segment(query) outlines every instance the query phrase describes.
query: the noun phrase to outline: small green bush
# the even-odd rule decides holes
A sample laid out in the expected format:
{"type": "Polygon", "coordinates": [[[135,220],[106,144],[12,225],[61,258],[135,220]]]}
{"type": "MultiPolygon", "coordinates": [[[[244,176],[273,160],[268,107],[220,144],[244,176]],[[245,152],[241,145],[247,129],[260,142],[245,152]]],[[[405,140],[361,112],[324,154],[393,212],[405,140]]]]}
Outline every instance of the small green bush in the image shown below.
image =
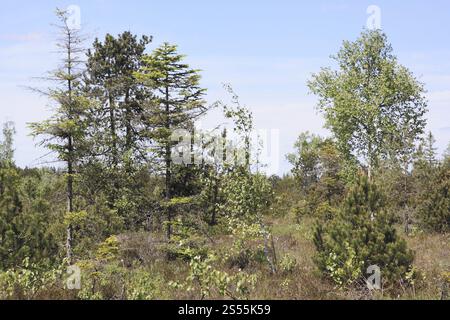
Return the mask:
{"type": "Polygon", "coordinates": [[[292,256],[288,254],[287,254],[283,256],[280,262],[280,271],[285,274],[293,272],[297,266],[297,260],[292,256]]]}
{"type": "Polygon", "coordinates": [[[339,213],[332,221],[317,224],[313,240],[317,250],[316,262],[320,270],[331,278],[337,284],[341,286],[348,286],[363,282],[368,267],[374,265],[380,267],[382,284],[386,287],[402,280],[410,269],[413,261],[413,253],[407,249],[405,241],[397,236],[392,216],[388,215],[384,209],[384,199],[374,184],[370,184],[366,176],[361,176],[349,193],[339,213]]]}

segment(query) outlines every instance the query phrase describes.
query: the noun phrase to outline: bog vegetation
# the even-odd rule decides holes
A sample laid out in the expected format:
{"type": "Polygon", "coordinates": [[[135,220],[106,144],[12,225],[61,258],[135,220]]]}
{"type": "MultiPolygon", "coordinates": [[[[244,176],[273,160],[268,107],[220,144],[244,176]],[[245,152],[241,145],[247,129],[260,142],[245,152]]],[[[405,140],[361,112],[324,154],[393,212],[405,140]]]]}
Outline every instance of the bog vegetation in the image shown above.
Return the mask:
{"type": "Polygon", "coordinates": [[[66,12],[58,11],[60,37],[59,44],[61,62],[58,69],[46,77],[49,88],[34,90],[46,96],[54,111],[50,119],[29,125],[31,133],[64,165],[38,168],[18,168],[14,162],[14,125],[6,122],[0,142],[0,299],[380,299],[447,299],[450,281],[450,149],[442,158],[436,155],[433,134],[425,131],[427,106],[424,86],[397,60],[385,34],[378,30],[364,30],[355,42],[344,41],[341,49],[334,57],[337,69],[324,68],[312,76],[307,86],[318,99],[317,107],[332,135],[326,138],[301,130],[292,154],[287,155],[293,171],[282,177],[265,175],[252,148],[253,117],[230,86],[225,86],[232,102],[206,103],[199,71],[186,64],[176,45],[166,43],[151,50],[151,36],[138,37],[129,32],[98,39],[86,51],[82,35],[68,25],[66,12]],[[229,131],[219,125],[213,133],[195,130],[195,122],[212,108],[221,108],[242,144],[232,144],[229,131]],[[172,134],[180,129],[190,132],[188,165],[173,160],[178,150],[172,134]],[[382,274],[378,286],[368,286],[369,268],[377,266],[382,274]],[[79,269],[81,279],[72,283],[79,269]]]}

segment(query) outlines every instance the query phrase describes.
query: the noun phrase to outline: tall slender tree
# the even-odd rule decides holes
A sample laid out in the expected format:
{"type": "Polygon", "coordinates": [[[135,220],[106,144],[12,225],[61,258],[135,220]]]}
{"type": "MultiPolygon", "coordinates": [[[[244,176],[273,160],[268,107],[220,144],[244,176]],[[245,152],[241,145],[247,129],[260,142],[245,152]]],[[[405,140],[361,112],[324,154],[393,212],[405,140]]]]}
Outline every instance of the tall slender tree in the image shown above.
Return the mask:
{"type": "MultiPolygon", "coordinates": [[[[74,176],[76,172],[76,167],[86,150],[85,138],[86,126],[86,111],[89,106],[89,101],[84,94],[82,88],[82,71],[81,67],[83,62],[81,56],[84,52],[82,45],[84,39],[79,30],[72,27],[69,21],[69,16],[66,11],[57,9],[56,14],[60,24],[56,25],[60,33],[57,46],[61,55],[61,66],[44,79],[51,81],[56,85],[45,90],[34,89],[50,98],[56,104],[53,116],[47,120],[37,123],[31,123],[30,127],[34,136],[44,136],[40,143],[56,153],[59,160],[64,161],[67,167],[67,211],[69,215],[75,213],[74,202],[74,176]]],[[[66,247],[68,261],[72,261],[73,239],[73,228],[70,222],[67,226],[66,247]]]]}
{"type": "MultiPolygon", "coordinates": [[[[177,129],[186,129],[192,131],[194,121],[207,111],[203,97],[206,91],[199,86],[200,79],[199,70],[191,69],[188,64],[183,62],[184,56],[177,53],[177,45],[164,43],[151,54],[143,57],[143,66],[136,76],[144,85],[152,90],[154,95],[150,103],[151,122],[154,129],[150,136],[156,143],[156,151],[162,161],[165,178],[165,199],[168,204],[172,197],[171,189],[172,185],[172,148],[176,142],[172,141],[172,132],[177,129]]],[[[168,220],[167,237],[171,236],[171,224],[172,216],[170,206],[168,206],[167,216],[168,220]]]]}

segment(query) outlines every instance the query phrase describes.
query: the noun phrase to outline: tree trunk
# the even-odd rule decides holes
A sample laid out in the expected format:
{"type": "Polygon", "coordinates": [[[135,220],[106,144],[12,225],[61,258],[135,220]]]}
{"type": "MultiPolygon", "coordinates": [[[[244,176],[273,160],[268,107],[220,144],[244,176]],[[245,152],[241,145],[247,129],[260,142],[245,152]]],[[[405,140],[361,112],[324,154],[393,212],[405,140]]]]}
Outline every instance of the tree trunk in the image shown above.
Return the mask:
{"type": "MultiPolygon", "coordinates": [[[[167,239],[170,240],[172,231],[172,225],[171,227],[172,219],[172,209],[169,203],[171,198],[171,141],[170,136],[166,139],[165,152],[165,163],[166,167],[165,178],[165,187],[166,191],[165,194],[165,198],[167,205],[167,217],[168,221],[167,230],[167,239]]],[[[170,114],[169,93],[169,89],[166,85],[165,92],[165,112],[166,120],[165,127],[169,132],[170,128],[170,114]]]]}
{"type": "Polygon", "coordinates": [[[118,163],[117,139],[116,128],[115,108],[114,104],[114,100],[111,94],[108,92],[109,107],[110,123],[110,128],[112,143],[113,166],[116,167],[118,163]]]}
{"type": "Polygon", "coordinates": [[[214,179],[213,196],[212,203],[213,207],[212,209],[211,220],[210,225],[213,226],[217,224],[216,217],[216,205],[218,196],[219,186],[219,182],[215,172],[214,174],[214,179]]]}
{"type": "Polygon", "coordinates": [[[368,147],[368,179],[369,183],[372,182],[372,178],[373,162],[372,146],[371,142],[369,142],[368,147]]]}
{"type": "Polygon", "coordinates": [[[167,217],[168,221],[167,230],[167,237],[169,241],[171,237],[172,228],[171,226],[172,218],[172,209],[169,203],[171,198],[171,193],[170,189],[171,185],[171,171],[170,150],[169,141],[166,146],[166,173],[165,186],[166,190],[165,199],[167,203],[167,217]]]}
{"type": "Polygon", "coordinates": [[[70,265],[72,264],[73,257],[72,244],[73,240],[72,235],[72,226],[69,224],[66,229],[66,255],[69,266],[70,265]]]}
{"type": "Polygon", "coordinates": [[[408,165],[407,161],[405,161],[404,170],[404,205],[403,203],[404,211],[404,216],[405,222],[404,220],[405,226],[405,234],[408,236],[410,233],[410,221],[411,221],[409,212],[408,201],[408,165]]]}
{"type": "Polygon", "coordinates": [[[129,99],[130,93],[128,88],[126,91],[124,103],[125,107],[126,129],[126,146],[125,148],[127,152],[131,150],[132,138],[132,128],[131,124],[132,118],[132,113],[130,109],[131,108],[129,99]]]}
{"type": "MultiPolygon", "coordinates": [[[[67,152],[68,152],[67,159],[68,172],[67,187],[67,209],[68,213],[73,213],[73,152],[74,154],[73,145],[73,136],[69,133],[67,152]]],[[[69,76],[67,82],[68,87],[69,105],[69,119],[72,119],[72,111],[73,113],[72,104],[72,82],[71,78],[72,70],[72,40],[70,32],[68,35],[67,58],[67,72],[69,76]]],[[[71,264],[73,256],[72,244],[73,240],[72,229],[70,222],[69,223],[66,230],[66,251],[68,263],[71,264]]]]}
{"type": "MultiPolygon", "coordinates": [[[[73,168],[72,161],[70,158],[71,155],[69,155],[68,165],[68,169],[67,192],[67,209],[68,213],[73,213],[73,168]]],[[[70,222],[66,230],[66,245],[67,259],[69,264],[73,263],[72,262],[72,241],[73,243],[72,227],[70,222]]],[[[72,139],[73,138],[69,137],[69,154],[73,152],[72,139]]]]}

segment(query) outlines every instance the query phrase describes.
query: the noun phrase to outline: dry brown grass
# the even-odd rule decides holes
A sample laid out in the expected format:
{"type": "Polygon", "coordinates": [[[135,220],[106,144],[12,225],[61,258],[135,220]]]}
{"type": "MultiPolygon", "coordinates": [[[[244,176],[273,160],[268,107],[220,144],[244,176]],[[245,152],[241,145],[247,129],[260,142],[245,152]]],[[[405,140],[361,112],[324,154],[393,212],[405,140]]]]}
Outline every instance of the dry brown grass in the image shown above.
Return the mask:
{"type": "Polygon", "coordinates": [[[413,292],[408,292],[405,296],[405,298],[427,299],[440,299],[442,292],[442,287],[445,280],[444,277],[444,273],[450,272],[450,234],[434,234],[420,233],[420,234],[408,237],[405,237],[410,248],[415,251],[415,258],[414,265],[419,272],[423,274],[424,279],[418,283],[418,288],[413,292]]]}
{"type": "MultiPolygon", "coordinates": [[[[313,259],[316,252],[313,242],[313,235],[314,219],[305,216],[300,224],[294,223],[294,219],[290,216],[268,218],[267,223],[271,225],[278,264],[277,274],[271,274],[268,264],[263,262],[249,264],[245,269],[246,272],[255,274],[259,277],[256,286],[249,296],[250,299],[326,300],[345,299],[440,299],[444,274],[450,270],[450,235],[422,234],[406,237],[399,228],[400,235],[406,239],[409,247],[415,251],[416,255],[414,263],[415,270],[425,278],[416,281],[413,287],[406,289],[398,296],[390,296],[377,294],[373,295],[369,294],[367,290],[348,289],[344,290],[336,288],[332,282],[322,276],[317,269],[313,259]],[[296,264],[290,271],[283,270],[280,263],[285,255],[295,259],[296,264]]],[[[164,279],[163,283],[167,284],[171,281],[183,282],[188,273],[188,265],[186,261],[177,260],[167,261],[162,247],[157,244],[162,241],[162,236],[154,235],[150,237],[147,233],[131,234],[121,237],[122,243],[126,249],[124,253],[129,262],[138,260],[142,266],[164,279]]],[[[232,245],[232,239],[228,236],[219,233],[211,237],[206,245],[216,253],[223,252],[232,245]]],[[[161,290],[161,298],[172,299],[199,299],[195,292],[189,292],[164,286],[161,290]]],[[[236,272],[236,267],[225,264],[218,266],[221,270],[231,273],[236,272]]],[[[214,296],[209,298],[223,299],[224,297],[214,296]]],[[[128,267],[133,268],[130,263],[128,267]]]]}
{"type": "MultiPolygon", "coordinates": [[[[254,262],[245,267],[245,271],[257,275],[258,279],[255,287],[249,295],[250,299],[322,300],[351,299],[440,299],[446,271],[450,272],[450,234],[443,235],[422,233],[406,237],[399,228],[400,233],[407,241],[409,247],[415,251],[416,257],[414,263],[415,270],[424,277],[415,281],[414,286],[406,289],[398,296],[369,295],[367,290],[348,289],[344,290],[336,288],[332,282],[323,277],[317,269],[313,260],[315,249],[312,238],[314,222],[312,218],[304,218],[300,224],[293,223],[292,216],[268,218],[268,223],[271,225],[278,264],[278,270],[274,275],[265,261],[254,262]],[[297,262],[290,268],[283,268],[281,263],[286,255],[297,262]]],[[[168,260],[165,251],[163,235],[143,233],[129,233],[119,236],[121,244],[121,260],[129,272],[138,272],[144,270],[161,281],[155,281],[155,294],[158,299],[199,299],[198,292],[174,288],[168,285],[170,281],[183,282],[188,274],[188,262],[180,259],[168,260]]],[[[41,291],[33,298],[42,299],[76,299],[75,294],[54,286],[41,291]]],[[[211,238],[207,245],[215,252],[223,252],[232,245],[232,239],[226,235],[216,235],[211,238]]],[[[216,267],[232,274],[237,268],[225,263],[216,267]]],[[[210,296],[209,299],[224,299],[224,296],[210,296]]]]}
{"type": "Polygon", "coordinates": [[[409,247],[415,251],[414,269],[424,278],[416,280],[414,286],[404,290],[402,294],[394,297],[377,295],[372,296],[366,291],[360,291],[352,289],[344,291],[336,288],[327,280],[323,278],[317,270],[313,260],[315,249],[312,239],[313,225],[313,219],[305,218],[298,226],[290,216],[270,220],[276,244],[277,253],[279,257],[287,254],[296,258],[297,264],[295,271],[290,274],[266,275],[260,280],[254,298],[281,299],[411,299],[441,299],[444,274],[450,272],[450,234],[439,235],[422,233],[414,236],[407,237],[400,232],[401,236],[405,238],[409,247]]]}

